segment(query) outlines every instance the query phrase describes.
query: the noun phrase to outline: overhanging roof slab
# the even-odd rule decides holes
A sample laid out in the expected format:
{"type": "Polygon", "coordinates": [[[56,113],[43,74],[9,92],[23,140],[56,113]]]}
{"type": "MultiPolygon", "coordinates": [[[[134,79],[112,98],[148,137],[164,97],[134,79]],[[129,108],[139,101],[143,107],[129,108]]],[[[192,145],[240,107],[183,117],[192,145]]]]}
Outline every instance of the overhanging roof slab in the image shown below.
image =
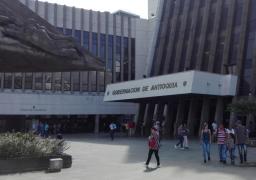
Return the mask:
{"type": "Polygon", "coordinates": [[[227,75],[217,74],[192,70],[194,71],[189,71],[177,73],[149,78],[131,81],[119,83],[111,84],[107,86],[104,98],[104,101],[108,102],[115,101],[133,101],[141,99],[149,98],[153,98],[169,96],[186,95],[192,94],[197,95],[222,96],[236,96],[237,76],[233,75],[227,75]]]}

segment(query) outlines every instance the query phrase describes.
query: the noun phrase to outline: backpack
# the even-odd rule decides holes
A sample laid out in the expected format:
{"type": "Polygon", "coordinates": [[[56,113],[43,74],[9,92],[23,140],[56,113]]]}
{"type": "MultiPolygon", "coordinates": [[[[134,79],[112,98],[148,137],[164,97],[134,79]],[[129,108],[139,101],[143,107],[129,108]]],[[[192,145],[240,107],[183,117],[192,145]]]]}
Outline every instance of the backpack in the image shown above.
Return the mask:
{"type": "Polygon", "coordinates": [[[148,144],[149,148],[151,149],[155,149],[157,144],[156,139],[154,137],[150,137],[148,144]]]}

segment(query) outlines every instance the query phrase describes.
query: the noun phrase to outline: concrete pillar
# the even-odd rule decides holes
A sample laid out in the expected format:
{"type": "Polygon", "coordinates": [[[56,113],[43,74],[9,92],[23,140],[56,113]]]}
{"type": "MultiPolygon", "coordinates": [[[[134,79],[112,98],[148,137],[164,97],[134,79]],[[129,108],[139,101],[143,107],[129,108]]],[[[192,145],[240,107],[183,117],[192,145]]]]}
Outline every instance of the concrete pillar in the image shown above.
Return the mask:
{"type": "Polygon", "coordinates": [[[169,103],[167,104],[167,108],[166,119],[164,129],[164,135],[165,137],[169,137],[173,135],[173,131],[174,115],[175,112],[173,111],[175,110],[173,104],[169,103]]]}
{"type": "Polygon", "coordinates": [[[194,135],[195,129],[195,125],[197,122],[196,116],[196,112],[198,107],[198,100],[196,98],[192,98],[190,102],[188,116],[187,126],[190,132],[190,134],[194,135]]]}
{"type": "Polygon", "coordinates": [[[155,104],[150,103],[150,104],[147,105],[147,108],[146,113],[144,117],[144,121],[145,129],[144,135],[148,136],[150,133],[150,129],[152,126],[152,122],[154,114],[155,104]]]}
{"type": "Polygon", "coordinates": [[[174,126],[174,137],[177,133],[177,130],[180,125],[183,121],[184,119],[184,114],[185,116],[184,112],[185,102],[184,100],[179,100],[177,112],[176,119],[174,126]]]}
{"type": "Polygon", "coordinates": [[[95,115],[95,120],[94,133],[99,133],[99,127],[100,115],[95,115]]]}
{"type": "Polygon", "coordinates": [[[215,120],[217,124],[219,124],[223,123],[223,117],[224,109],[224,105],[223,98],[219,97],[218,96],[216,107],[215,116],[214,120],[215,120]]]}
{"type": "Polygon", "coordinates": [[[142,133],[143,123],[144,117],[146,108],[146,104],[144,103],[140,103],[138,113],[136,117],[136,121],[135,122],[136,124],[135,135],[139,136],[142,135],[141,131],[142,133]]]}
{"type": "Polygon", "coordinates": [[[198,134],[202,128],[204,122],[208,122],[207,123],[209,122],[209,118],[210,104],[210,99],[206,97],[203,99],[202,111],[201,111],[200,126],[198,134]]]}

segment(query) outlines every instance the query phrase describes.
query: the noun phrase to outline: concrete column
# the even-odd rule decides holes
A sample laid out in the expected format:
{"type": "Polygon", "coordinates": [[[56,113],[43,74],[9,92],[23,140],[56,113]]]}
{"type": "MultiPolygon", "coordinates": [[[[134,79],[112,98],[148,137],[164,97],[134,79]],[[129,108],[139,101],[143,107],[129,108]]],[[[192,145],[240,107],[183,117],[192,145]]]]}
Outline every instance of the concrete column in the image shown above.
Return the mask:
{"type": "Polygon", "coordinates": [[[188,116],[187,126],[190,131],[190,134],[194,135],[195,129],[195,125],[197,122],[196,115],[196,111],[198,107],[198,99],[194,98],[192,98],[190,102],[188,116]]]}
{"type": "Polygon", "coordinates": [[[210,106],[210,102],[209,98],[205,97],[203,100],[202,110],[201,113],[200,124],[199,133],[202,128],[204,122],[207,122],[208,124],[209,120],[209,116],[210,106]]]}
{"type": "Polygon", "coordinates": [[[173,126],[174,120],[173,116],[175,112],[173,111],[175,110],[172,104],[170,102],[167,106],[166,120],[164,128],[164,134],[162,134],[166,137],[168,137],[172,136],[173,132],[173,126]]]}
{"type": "Polygon", "coordinates": [[[145,116],[146,104],[144,103],[140,103],[138,113],[136,117],[135,123],[136,123],[135,135],[139,136],[143,133],[140,132],[142,132],[143,124],[144,114],[145,116]]]}
{"type": "Polygon", "coordinates": [[[95,115],[95,120],[94,133],[99,133],[99,125],[100,119],[100,115],[95,115]]]}
{"type": "Polygon", "coordinates": [[[146,113],[144,117],[145,130],[144,135],[148,136],[150,133],[150,129],[152,126],[152,122],[154,114],[155,104],[150,103],[150,104],[147,105],[147,108],[146,113]]]}
{"type": "Polygon", "coordinates": [[[181,123],[183,122],[184,118],[184,113],[185,101],[183,100],[179,100],[178,108],[177,111],[176,120],[174,126],[174,137],[177,133],[177,130],[181,123]]]}
{"type": "Polygon", "coordinates": [[[223,123],[223,115],[224,105],[223,98],[219,97],[218,96],[216,107],[215,116],[214,120],[215,120],[217,124],[219,124],[223,123]]]}

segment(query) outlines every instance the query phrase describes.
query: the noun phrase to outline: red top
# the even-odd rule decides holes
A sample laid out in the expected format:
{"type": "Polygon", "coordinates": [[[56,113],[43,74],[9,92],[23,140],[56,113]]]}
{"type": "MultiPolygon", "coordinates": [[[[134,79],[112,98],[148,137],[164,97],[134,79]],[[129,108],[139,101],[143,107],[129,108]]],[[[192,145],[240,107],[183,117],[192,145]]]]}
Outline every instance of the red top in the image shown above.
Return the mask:
{"type": "Polygon", "coordinates": [[[226,138],[226,134],[225,129],[221,129],[219,128],[217,132],[217,144],[225,144],[226,138]]]}

